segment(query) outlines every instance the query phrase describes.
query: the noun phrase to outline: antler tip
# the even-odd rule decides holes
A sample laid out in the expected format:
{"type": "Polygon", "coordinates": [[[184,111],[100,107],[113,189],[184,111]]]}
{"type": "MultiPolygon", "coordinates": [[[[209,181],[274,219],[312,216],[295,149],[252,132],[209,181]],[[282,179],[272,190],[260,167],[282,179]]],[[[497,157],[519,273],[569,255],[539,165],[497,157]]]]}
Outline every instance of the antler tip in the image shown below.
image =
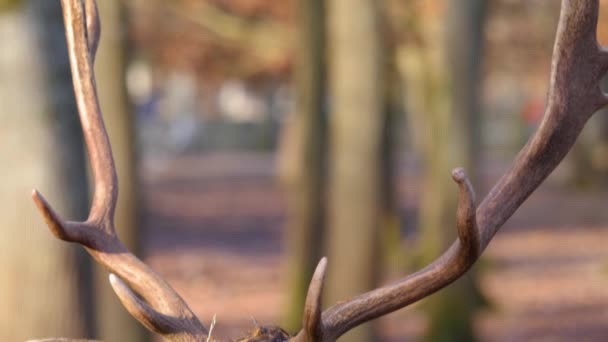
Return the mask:
{"type": "Polygon", "coordinates": [[[124,306],[134,317],[147,326],[150,326],[148,321],[149,317],[148,312],[152,312],[154,311],[140,299],[138,297],[123,280],[113,273],[110,273],[108,277],[111,286],[117,296],[124,306]]]}
{"type": "Polygon", "coordinates": [[[32,189],[32,198],[45,221],[50,231],[60,240],[71,242],[78,242],[90,248],[90,244],[86,241],[82,239],[82,235],[79,231],[82,227],[77,224],[63,221],[59,215],[55,211],[41,193],[37,189],[32,189]]]}
{"type": "Polygon", "coordinates": [[[321,268],[325,269],[327,265],[328,259],[325,255],[324,257],[322,257],[317,266],[317,270],[319,270],[319,268],[321,268]]]}
{"type": "Polygon", "coordinates": [[[111,273],[109,275],[109,281],[113,287],[116,286],[120,286],[120,282],[121,282],[117,276],[115,274],[111,273]]]}
{"type": "Polygon", "coordinates": [[[36,188],[32,189],[31,194],[32,198],[38,206],[43,205],[48,205],[46,201],[42,195],[36,188]]]}
{"type": "Polygon", "coordinates": [[[467,178],[467,176],[463,167],[458,167],[454,169],[453,169],[451,173],[452,177],[455,182],[460,183],[464,182],[467,178]]]}
{"type": "Polygon", "coordinates": [[[56,216],[48,203],[44,197],[38,190],[34,188],[31,193],[32,198],[36,206],[46,220],[52,219],[54,222],[56,218],[56,216]]]}
{"type": "Polygon", "coordinates": [[[325,279],[328,261],[328,258],[324,256],[325,257],[322,257],[317,266],[313,274],[313,281],[315,281],[320,282],[320,286],[322,287],[324,283],[325,279]]]}

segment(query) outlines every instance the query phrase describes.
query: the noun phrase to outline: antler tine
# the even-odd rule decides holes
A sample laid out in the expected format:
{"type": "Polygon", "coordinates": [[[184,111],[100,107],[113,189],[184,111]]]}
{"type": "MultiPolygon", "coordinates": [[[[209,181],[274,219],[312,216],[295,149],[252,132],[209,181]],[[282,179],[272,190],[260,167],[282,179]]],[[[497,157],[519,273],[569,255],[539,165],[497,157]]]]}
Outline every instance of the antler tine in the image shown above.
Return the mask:
{"type": "Polygon", "coordinates": [[[323,257],[316,268],[309,286],[307,295],[306,297],[303,318],[303,328],[296,337],[292,338],[294,342],[321,341],[323,332],[321,325],[321,315],[322,295],[327,266],[327,258],[323,257]]]}
{"type": "Polygon", "coordinates": [[[112,274],[111,283],[122,302],[131,314],[148,328],[173,341],[201,341],[208,335],[207,331],[181,297],[159,276],[141,261],[128,251],[118,238],[115,232],[113,220],[118,191],[117,177],[108,136],[105,129],[97,95],[93,68],[93,64],[100,36],[100,22],[95,0],[61,0],[65,24],[75,94],[90,161],[92,166],[95,185],[92,207],[86,222],[67,222],[62,220],[47,202],[42,195],[35,190],[32,195],[35,202],[53,234],[60,239],[81,244],[98,262],[117,275],[120,279],[112,274]]]}
{"type": "Polygon", "coordinates": [[[117,178],[109,140],[104,125],[98,99],[94,76],[93,63],[94,57],[100,36],[100,27],[96,4],[94,0],[63,0],[62,1],[63,12],[66,25],[66,33],[75,93],[88,152],[91,162],[95,185],[92,207],[89,218],[90,221],[113,220],[118,193],[117,178]]]}
{"type": "Polygon", "coordinates": [[[600,80],[608,69],[608,50],[598,45],[596,36],[598,13],[598,0],[562,0],[562,6],[553,53],[549,92],[544,117],[538,129],[520,152],[510,168],[501,178],[475,211],[474,193],[462,169],[455,169],[452,176],[459,185],[460,192],[457,222],[459,237],[442,256],[423,269],[391,285],[376,289],[331,307],[323,312],[321,320],[322,338],[308,341],[333,341],[353,327],[404,307],[425,297],[448,285],[461,276],[471,267],[503,224],[558,165],[572,146],[586,122],[594,112],[608,103],[606,95],[600,90],[600,80]]]}
{"type": "Polygon", "coordinates": [[[452,177],[459,187],[459,194],[457,212],[457,228],[461,249],[461,255],[467,263],[473,264],[477,258],[480,250],[479,241],[479,232],[477,224],[476,212],[475,193],[471,184],[463,168],[457,168],[452,171],[452,177]]]}

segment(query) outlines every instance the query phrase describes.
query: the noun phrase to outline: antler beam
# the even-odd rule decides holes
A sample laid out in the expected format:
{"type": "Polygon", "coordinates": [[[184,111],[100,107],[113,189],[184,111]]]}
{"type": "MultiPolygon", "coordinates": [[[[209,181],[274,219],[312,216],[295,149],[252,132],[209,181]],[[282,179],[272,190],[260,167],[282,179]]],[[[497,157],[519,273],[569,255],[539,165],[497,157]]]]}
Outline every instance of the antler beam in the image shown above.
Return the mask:
{"type": "Polygon", "coordinates": [[[208,332],[184,301],[166,282],[145,264],[128,251],[118,238],[115,232],[113,219],[118,193],[118,183],[109,140],[104,126],[96,89],[93,66],[100,35],[100,22],[95,0],[61,0],[62,5],[75,93],[87,148],[92,167],[95,185],[93,200],[88,219],[84,222],[70,222],[62,220],[38,191],[34,190],[32,196],[52,232],[57,238],[83,245],[96,261],[113,273],[110,277],[111,284],[123,304],[131,314],[149,329],[173,341],[203,341],[208,332]]]}
{"type": "Polygon", "coordinates": [[[322,332],[319,339],[295,338],[299,341],[333,341],[349,330],[365,322],[382,316],[411,304],[445,287],[464,274],[474,263],[503,224],[558,165],[570,149],[587,121],[595,111],[608,104],[607,96],[600,90],[600,81],[608,69],[608,52],[598,44],[596,36],[599,0],[563,0],[553,53],[548,99],[543,120],[538,129],[518,155],[510,168],[499,180],[475,212],[473,191],[462,169],[453,171],[453,178],[460,186],[460,196],[457,217],[458,238],[445,253],[427,267],[391,285],[376,289],[347,301],[334,305],[323,313],[317,329],[322,332]]]}

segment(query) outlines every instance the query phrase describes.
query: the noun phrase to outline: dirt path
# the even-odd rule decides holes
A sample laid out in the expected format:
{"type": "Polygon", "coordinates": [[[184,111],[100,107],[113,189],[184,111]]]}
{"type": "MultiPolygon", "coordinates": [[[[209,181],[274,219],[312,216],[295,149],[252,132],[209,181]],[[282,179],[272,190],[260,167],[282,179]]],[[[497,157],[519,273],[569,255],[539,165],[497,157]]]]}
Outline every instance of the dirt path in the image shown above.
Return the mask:
{"type": "MultiPolygon", "coordinates": [[[[267,155],[231,155],[183,156],[178,159],[154,159],[145,161],[144,195],[146,206],[145,224],[148,234],[144,244],[148,262],[170,281],[206,323],[217,314],[216,336],[224,339],[237,337],[253,326],[253,319],[265,324],[278,322],[283,292],[281,266],[282,245],[281,232],[284,216],[284,205],[273,177],[273,159],[267,155]]],[[[493,303],[493,308],[481,314],[477,322],[483,341],[608,341],[608,229],[608,194],[569,194],[549,183],[534,194],[499,234],[486,251],[488,263],[492,265],[482,278],[482,287],[493,303]]],[[[391,315],[382,321],[387,330],[387,341],[415,341],[424,328],[424,319],[413,307],[391,315]]],[[[415,183],[405,173],[401,187],[402,210],[409,213],[416,201],[416,190],[406,185],[415,183]]],[[[490,170],[489,178],[495,177],[490,170]]]]}

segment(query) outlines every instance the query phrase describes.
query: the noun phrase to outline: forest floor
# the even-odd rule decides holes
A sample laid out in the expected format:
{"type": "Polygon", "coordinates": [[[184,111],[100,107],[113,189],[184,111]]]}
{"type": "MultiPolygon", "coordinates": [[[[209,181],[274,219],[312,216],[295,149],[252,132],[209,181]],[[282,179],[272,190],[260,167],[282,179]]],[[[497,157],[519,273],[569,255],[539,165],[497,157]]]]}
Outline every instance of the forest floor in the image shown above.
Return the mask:
{"type": "MultiPolygon", "coordinates": [[[[254,320],[261,324],[278,323],[285,291],[284,286],[282,231],[285,219],[285,204],[275,177],[274,158],[269,154],[238,154],[232,153],[145,159],[143,165],[143,192],[146,235],[144,250],[147,262],[167,279],[190,304],[193,309],[208,325],[214,314],[217,319],[214,335],[225,340],[238,337],[253,327],[254,320]]],[[[481,287],[492,306],[480,313],[476,321],[476,328],[482,341],[606,341],[608,334],[608,264],[608,192],[571,192],[549,179],[520,209],[507,223],[485,251],[486,269],[481,276],[481,287]]],[[[415,305],[388,316],[379,322],[386,333],[385,341],[417,341],[424,330],[426,320],[415,305]]],[[[414,168],[405,163],[399,178],[399,193],[402,216],[407,217],[414,213],[418,197],[414,168]]],[[[488,184],[496,180],[507,164],[497,162],[485,168],[484,177],[488,184]]]]}

